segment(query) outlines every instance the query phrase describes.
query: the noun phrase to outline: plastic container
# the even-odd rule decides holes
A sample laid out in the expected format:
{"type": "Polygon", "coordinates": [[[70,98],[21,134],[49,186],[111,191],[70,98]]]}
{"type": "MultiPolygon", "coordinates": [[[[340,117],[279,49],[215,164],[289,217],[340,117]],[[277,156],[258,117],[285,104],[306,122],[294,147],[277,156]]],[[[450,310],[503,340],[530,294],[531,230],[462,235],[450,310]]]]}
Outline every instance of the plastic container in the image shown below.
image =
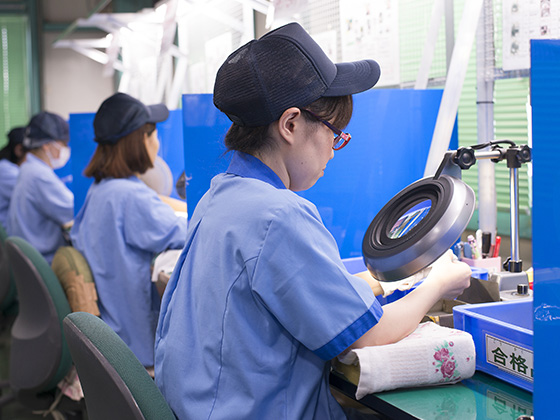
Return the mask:
{"type": "Polygon", "coordinates": [[[488,269],[484,268],[476,267],[471,266],[471,270],[472,272],[471,277],[477,278],[481,280],[488,280],[489,274],[488,269]]]}
{"type": "Polygon", "coordinates": [[[453,308],[454,328],[468,332],[472,335],[476,350],[476,368],[491,375],[531,392],[533,391],[533,299],[528,299],[457,306],[453,308]]]}
{"type": "Polygon", "coordinates": [[[500,272],[502,269],[502,264],[501,257],[495,257],[493,258],[481,258],[477,259],[467,258],[461,258],[461,262],[462,261],[473,267],[485,268],[490,272],[500,272]]]}

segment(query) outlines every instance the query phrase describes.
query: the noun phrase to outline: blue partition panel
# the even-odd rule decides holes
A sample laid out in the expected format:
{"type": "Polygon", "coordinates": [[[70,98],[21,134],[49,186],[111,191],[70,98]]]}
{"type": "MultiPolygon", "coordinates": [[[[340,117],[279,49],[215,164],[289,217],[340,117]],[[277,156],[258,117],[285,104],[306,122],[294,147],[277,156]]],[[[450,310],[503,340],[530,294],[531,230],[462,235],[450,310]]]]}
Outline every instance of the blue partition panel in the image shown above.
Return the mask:
{"type": "Polygon", "coordinates": [[[158,136],[160,143],[160,147],[158,154],[168,165],[173,176],[173,187],[171,197],[179,199],[175,186],[178,179],[185,169],[183,156],[184,152],[182,111],[180,109],[170,111],[169,119],[157,124],[158,136]]]}
{"type": "MultiPolygon", "coordinates": [[[[95,150],[97,144],[94,142],[93,121],[95,113],[81,113],[79,114],[70,114],[69,122],[72,153],[71,161],[72,183],[72,190],[74,194],[74,210],[76,214],[82,206],[89,188],[94,179],[84,177],[83,172],[88,164],[95,150]]],[[[169,166],[173,176],[174,184],[184,170],[183,151],[182,118],[182,110],[171,110],[168,120],[157,124],[158,136],[160,147],[158,153],[169,166]]],[[[179,199],[174,187],[171,196],[179,199]]]]}
{"type": "Polygon", "coordinates": [[[560,183],[559,159],[560,153],[560,121],[558,107],[560,92],[560,40],[539,40],[531,42],[531,88],[533,155],[533,256],[534,278],[534,400],[534,411],[536,419],[547,419],[558,418],[558,381],[560,377],[560,365],[557,360],[560,347],[560,197],[558,190],[560,183]]]}
{"type": "Polygon", "coordinates": [[[337,241],[343,258],[361,256],[362,241],[369,224],[380,209],[397,193],[411,183],[422,178],[437,117],[442,91],[438,90],[388,90],[374,89],[354,96],[354,111],[352,119],[346,130],[352,135],[352,141],[343,149],[335,152],[334,158],[328,165],[324,175],[313,188],[300,194],[317,205],[325,224],[337,241]]]}
{"type": "MultiPolygon", "coordinates": [[[[327,227],[335,237],[343,258],[361,256],[362,239],[372,219],[385,203],[404,187],[422,177],[442,94],[442,90],[389,90],[375,89],[354,96],[354,115],[347,129],[352,135],[352,141],[343,149],[335,152],[335,157],[328,165],[324,175],[312,189],[299,194],[316,204],[327,227]]],[[[192,176],[187,191],[188,206],[191,210],[208,188],[212,177],[226,169],[229,161],[228,156],[224,156],[223,138],[231,123],[212,103],[212,95],[183,95],[183,108],[185,147],[185,165],[188,175],[192,176]]],[[[455,133],[453,144],[457,142],[455,133]]]]}
{"type": "Polygon", "coordinates": [[[187,94],[182,97],[185,173],[189,178],[187,189],[187,204],[190,216],[199,200],[209,188],[211,179],[217,174],[225,171],[229,165],[230,155],[223,155],[226,149],[223,143],[224,137],[232,122],[213,105],[213,94],[187,94]]]}
{"type": "Polygon", "coordinates": [[[72,150],[71,160],[72,176],[73,174],[72,190],[74,194],[74,214],[77,214],[85,200],[87,192],[93,180],[84,176],[83,172],[95,150],[96,144],[93,140],[94,136],[93,131],[93,125],[94,113],[81,113],[79,114],[70,114],[69,125],[72,150]]]}

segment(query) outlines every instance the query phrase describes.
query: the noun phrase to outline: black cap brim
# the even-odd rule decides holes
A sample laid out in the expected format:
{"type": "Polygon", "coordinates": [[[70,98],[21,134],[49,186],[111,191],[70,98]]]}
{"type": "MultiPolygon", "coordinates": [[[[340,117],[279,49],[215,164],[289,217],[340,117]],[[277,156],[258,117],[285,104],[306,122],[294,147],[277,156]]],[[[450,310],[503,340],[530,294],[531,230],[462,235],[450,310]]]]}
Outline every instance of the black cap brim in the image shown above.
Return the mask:
{"type": "Polygon", "coordinates": [[[151,105],[147,106],[148,110],[149,110],[150,116],[147,123],[157,124],[156,123],[162,122],[168,119],[169,115],[169,110],[165,105],[161,104],[151,105]]]}
{"type": "Polygon", "coordinates": [[[381,73],[379,64],[373,60],[361,60],[361,61],[341,63],[335,64],[337,68],[337,74],[335,78],[328,89],[324,92],[322,96],[330,97],[350,95],[365,91],[373,87],[378,81],[381,73]]]}

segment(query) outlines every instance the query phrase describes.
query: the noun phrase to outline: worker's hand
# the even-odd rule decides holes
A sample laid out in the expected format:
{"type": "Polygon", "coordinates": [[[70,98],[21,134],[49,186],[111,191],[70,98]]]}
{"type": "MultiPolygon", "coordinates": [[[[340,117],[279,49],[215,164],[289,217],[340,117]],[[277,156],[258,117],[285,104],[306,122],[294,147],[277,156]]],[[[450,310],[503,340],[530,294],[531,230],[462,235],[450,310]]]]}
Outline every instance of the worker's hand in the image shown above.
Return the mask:
{"type": "Polygon", "coordinates": [[[74,223],[74,220],[72,220],[62,225],[62,229],[65,230],[70,230],[72,227],[74,223]]]}
{"type": "Polygon", "coordinates": [[[470,285],[471,269],[467,264],[454,259],[454,254],[449,250],[432,265],[432,269],[425,281],[431,287],[435,287],[440,290],[441,298],[449,299],[453,299],[462,293],[462,291],[470,285]]]}

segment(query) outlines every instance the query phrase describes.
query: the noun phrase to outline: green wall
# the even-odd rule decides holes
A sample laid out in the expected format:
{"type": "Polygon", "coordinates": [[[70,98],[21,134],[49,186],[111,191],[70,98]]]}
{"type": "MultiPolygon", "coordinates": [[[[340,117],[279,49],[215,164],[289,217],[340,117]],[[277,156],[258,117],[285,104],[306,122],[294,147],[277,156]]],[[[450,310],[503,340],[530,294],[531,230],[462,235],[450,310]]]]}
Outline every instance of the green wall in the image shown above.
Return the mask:
{"type": "Polygon", "coordinates": [[[7,141],[5,134],[13,127],[27,124],[30,117],[30,102],[28,60],[28,47],[29,43],[28,30],[28,20],[26,15],[0,15],[0,70],[1,74],[0,103],[1,108],[0,117],[0,147],[4,146],[7,141]]]}
{"type": "MultiPolygon", "coordinates": [[[[508,139],[520,144],[528,144],[528,119],[527,105],[529,101],[529,77],[524,77],[495,80],[494,100],[495,139],[508,139]]],[[[399,0],[400,61],[401,81],[404,86],[411,86],[416,78],[430,19],[433,0],[399,0]]],[[[459,147],[477,144],[476,71],[476,45],[473,45],[461,96],[458,113],[459,147]]],[[[495,172],[498,214],[497,226],[499,235],[509,235],[509,171],[504,161],[496,164],[495,172]]],[[[529,166],[524,164],[519,171],[519,195],[520,237],[531,238],[530,184],[528,174],[529,166]]],[[[446,70],[445,27],[442,19],[430,74],[431,87],[443,89],[446,70]]],[[[496,57],[496,67],[501,67],[501,18],[502,0],[494,0],[494,24],[496,57]]],[[[478,189],[478,169],[476,165],[463,173],[463,178],[477,193],[478,189]]],[[[454,24],[456,37],[463,10],[464,0],[454,0],[454,24]]],[[[468,228],[475,230],[478,226],[478,218],[476,212],[468,228]]]]}

